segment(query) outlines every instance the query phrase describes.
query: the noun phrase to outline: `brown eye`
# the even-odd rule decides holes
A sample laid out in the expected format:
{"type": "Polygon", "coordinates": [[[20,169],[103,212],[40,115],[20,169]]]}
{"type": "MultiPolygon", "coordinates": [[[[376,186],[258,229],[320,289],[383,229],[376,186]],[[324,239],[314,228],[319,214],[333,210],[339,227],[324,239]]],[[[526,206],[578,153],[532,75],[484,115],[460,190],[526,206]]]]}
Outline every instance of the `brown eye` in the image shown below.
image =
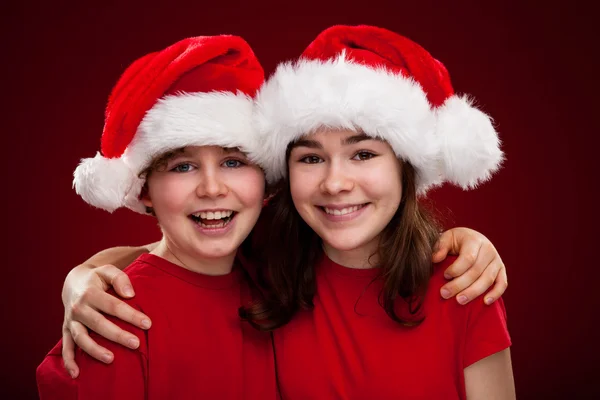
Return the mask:
{"type": "Polygon", "coordinates": [[[355,160],[363,161],[368,160],[376,156],[376,155],[370,152],[366,151],[360,151],[352,158],[355,160]]]}
{"type": "Polygon", "coordinates": [[[314,164],[319,163],[322,161],[320,157],[312,155],[311,156],[307,156],[300,159],[300,163],[301,162],[309,164],[314,164]]]}

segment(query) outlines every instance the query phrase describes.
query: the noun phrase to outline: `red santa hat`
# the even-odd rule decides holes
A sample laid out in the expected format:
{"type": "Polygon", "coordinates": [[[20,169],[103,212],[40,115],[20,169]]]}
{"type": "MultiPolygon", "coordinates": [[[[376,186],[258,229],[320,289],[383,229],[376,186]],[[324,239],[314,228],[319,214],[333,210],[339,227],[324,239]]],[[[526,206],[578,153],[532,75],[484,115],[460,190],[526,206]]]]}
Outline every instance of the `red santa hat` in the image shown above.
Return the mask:
{"type": "Polygon", "coordinates": [[[139,175],[150,165],[153,158],[168,151],[187,146],[213,145],[227,147],[240,147],[244,152],[255,146],[251,132],[253,97],[264,80],[263,70],[248,43],[238,36],[188,37],[161,51],[149,54],[137,60],[126,69],[111,93],[105,113],[105,123],[101,140],[101,152],[93,158],[83,159],[75,171],[73,184],[78,194],[88,203],[111,212],[120,207],[126,207],[143,213],[145,209],[139,198],[145,179],[139,175]]]}
{"type": "Polygon", "coordinates": [[[446,67],[419,45],[404,37],[388,30],[370,26],[334,26],[323,31],[305,50],[299,60],[281,64],[256,95],[255,123],[260,139],[260,147],[252,153],[254,158],[264,166],[268,181],[272,183],[286,176],[287,167],[285,157],[287,146],[301,137],[322,127],[351,129],[386,140],[399,157],[411,163],[416,168],[418,193],[423,194],[431,186],[448,180],[464,188],[470,188],[487,179],[499,166],[503,158],[498,136],[489,117],[475,107],[467,97],[455,95],[446,67]]]}

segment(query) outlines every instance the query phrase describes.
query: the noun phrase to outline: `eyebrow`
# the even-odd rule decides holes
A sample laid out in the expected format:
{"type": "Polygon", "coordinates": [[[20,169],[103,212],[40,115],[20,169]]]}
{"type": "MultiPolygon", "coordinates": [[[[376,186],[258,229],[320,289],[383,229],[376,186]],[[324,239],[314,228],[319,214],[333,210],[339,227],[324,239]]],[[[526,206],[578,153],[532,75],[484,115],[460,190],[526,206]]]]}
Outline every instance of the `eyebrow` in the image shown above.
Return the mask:
{"type": "Polygon", "coordinates": [[[237,152],[244,153],[239,147],[223,147],[222,150],[223,152],[228,154],[229,153],[233,153],[237,152]]]}
{"type": "MultiPolygon", "coordinates": [[[[342,140],[341,145],[349,145],[358,143],[362,141],[369,140],[373,140],[382,141],[382,139],[375,137],[370,136],[363,133],[354,135],[342,140]]],[[[291,144],[290,150],[296,147],[306,147],[316,149],[324,149],[320,142],[312,140],[306,139],[301,139],[291,144]]]]}
{"type": "Polygon", "coordinates": [[[355,144],[366,140],[373,140],[382,141],[382,139],[376,137],[372,137],[367,135],[363,133],[356,135],[347,138],[342,141],[342,144],[345,145],[355,144]]]}
{"type": "Polygon", "coordinates": [[[305,139],[301,139],[297,141],[293,143],[292,143],[289,149],[290,150],[297,147],[306,147],[316,149],[323,149],[323,146],[317,141],[305,139]]]}

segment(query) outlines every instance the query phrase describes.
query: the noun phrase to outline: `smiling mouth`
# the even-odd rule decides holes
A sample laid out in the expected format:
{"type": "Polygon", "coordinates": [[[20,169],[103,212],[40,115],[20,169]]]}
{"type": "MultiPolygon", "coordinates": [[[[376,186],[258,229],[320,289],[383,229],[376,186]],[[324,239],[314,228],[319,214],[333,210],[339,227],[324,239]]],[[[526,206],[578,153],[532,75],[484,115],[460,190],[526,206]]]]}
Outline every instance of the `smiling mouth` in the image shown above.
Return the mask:
{"type": "Polygon", "coordinates": [[[334,208],[330,208],[323,206],[318,206],[319,208],[327,214],[330,215],[338,216],[350,214],[359,210],[363,208],[370,203],[365,203],[363,204],[345,207],[340,209],[338,208],[332,209],[334,208]]]}
{"type": "Polygon", "coordinates": [[[237,214],[237,212],[230,210],[220,210],[222,211],[210,212],[200,212],[188,215],[190,219],[203,228],[210,229],[218,229],[223,228],[228,225],[231,221],[237,214]]]}

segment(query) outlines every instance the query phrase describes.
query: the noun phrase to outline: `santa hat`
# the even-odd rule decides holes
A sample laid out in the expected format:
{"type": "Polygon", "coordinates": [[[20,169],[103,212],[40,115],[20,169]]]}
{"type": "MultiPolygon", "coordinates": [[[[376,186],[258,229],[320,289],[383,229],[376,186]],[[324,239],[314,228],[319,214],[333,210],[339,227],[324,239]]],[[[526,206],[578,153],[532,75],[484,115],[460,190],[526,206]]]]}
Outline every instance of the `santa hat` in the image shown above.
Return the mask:
{"type": "Polygon", "coordinates": [[[348,129],[362,132],[370,136],[386,140],[399,157],[411,163],[416,168],[418,193],[423,194],[431,186],[448,180],[465,188],[470,188],[487,179],[499,166],[503,158],[498,137],[489,117],[475,107],[467,97],[455,95],[446,68],[419,45],[404,37],[385,29],[369,26],[334,26],[322,32],[308,47],[297,62],[281,63],[256,96],[255,126],[258,130],[260,147],[252,153],[254,159],[264,166],[268,181],[272,183],[286,176],[286,147],[306,134],[323,127],[348,129]]]}
{"type": "Polygon", "coordinates": [[[101,152],[93,158],[83,159],[75,171],[73,184],[78,194],[88,203],[111,212],[120,207],[126,207],[143,213],[145,209],[139,198],[145,179],[140,175],[150,164],[153,158],[168,151],[187,146],[213,145],[227,147],[238,147],[245,151],[253,147],[251,129],[253,102],[252,98],[264,80],[263,70],[249,45],[241,37],[226,35],[222,36],[186,38],[161,51],[149,54],[137,60],[126,69],[111,93],[105,113],[105,122],[101,142],[101,152]]]}

